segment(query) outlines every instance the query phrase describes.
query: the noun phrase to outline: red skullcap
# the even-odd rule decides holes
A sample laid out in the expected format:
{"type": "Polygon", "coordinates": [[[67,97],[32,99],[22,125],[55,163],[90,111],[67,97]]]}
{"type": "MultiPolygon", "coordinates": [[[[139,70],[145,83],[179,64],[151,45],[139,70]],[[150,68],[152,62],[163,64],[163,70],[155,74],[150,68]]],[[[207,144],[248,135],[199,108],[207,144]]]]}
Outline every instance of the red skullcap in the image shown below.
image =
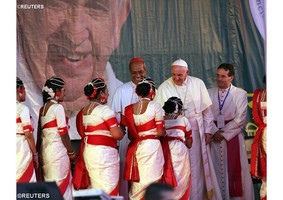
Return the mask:
{"type": "Polygon", "coordinates": [[[130,64],[137,62],[143,62],[144,64],[144,60],[142,58],[138,57],[131,59],[129,63],[130,64]]]}

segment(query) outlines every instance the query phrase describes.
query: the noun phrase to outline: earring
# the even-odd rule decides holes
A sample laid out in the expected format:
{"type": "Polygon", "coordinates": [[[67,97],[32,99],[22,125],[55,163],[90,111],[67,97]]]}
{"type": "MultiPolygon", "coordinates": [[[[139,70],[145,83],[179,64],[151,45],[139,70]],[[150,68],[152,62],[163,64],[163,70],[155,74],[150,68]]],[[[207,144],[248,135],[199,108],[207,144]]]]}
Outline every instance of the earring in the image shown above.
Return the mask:
{"type": "Polygon", "coordinates": [[[56,92],[55,95],[55,100],[59,100],[60,92],[56,92]]]}
{"type": "Polygon", "coordinates": [[[55,93],[55,100],[58,100],[60,98],[60,94],[62,94],[58,91],[56,92],[55,93]]]}
{"type": "Polygon", "coordinates": [[[19,97],[22,97],[23,95],[23,90],[24,89],[20,88],[18,90],[19,97]]]}
{"type": "Polygon", "coordinates": [[[101,103],[105,103],[106,101],[106,97],[104,95],[100,95],[100,101],[101,103]]]}

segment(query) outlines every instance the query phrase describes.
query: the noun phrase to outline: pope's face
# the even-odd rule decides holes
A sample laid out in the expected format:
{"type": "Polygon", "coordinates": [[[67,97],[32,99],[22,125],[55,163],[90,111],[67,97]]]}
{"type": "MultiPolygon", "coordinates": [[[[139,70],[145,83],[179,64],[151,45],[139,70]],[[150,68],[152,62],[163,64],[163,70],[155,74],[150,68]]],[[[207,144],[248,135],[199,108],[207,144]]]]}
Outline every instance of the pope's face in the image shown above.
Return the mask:
{"type": "Polygon", "coordinates": [[[65,80],[66,95],[64,100],[67,104],[80,99],[85,100],[83,93],[83,87],[95,77],[102,77],[108,60],[113,50],[118,47],[121,27],[127,16],[122,12],[118,5],[120,1],[104,0],[44,0],[40,1],[36,0],[18,0],[16,4],[41,4],[45,7],[42,9],[17,9],[18,19],[18,31],[20,39],[18,44],[22,45],[22,49],[28,65],[29,69],[39,88],[42,88],[46,80],[52,76],[57,76],[65,80]]]}
{"type": "Polygon", "coordinates": [[[171,72],[172,78],[174,83],[177,85],[181,86],[185,81],[187,77],[189,72],[188,70],[189,69],[182,66],[174,65],[173,67],[172,65],[171,72]]]}

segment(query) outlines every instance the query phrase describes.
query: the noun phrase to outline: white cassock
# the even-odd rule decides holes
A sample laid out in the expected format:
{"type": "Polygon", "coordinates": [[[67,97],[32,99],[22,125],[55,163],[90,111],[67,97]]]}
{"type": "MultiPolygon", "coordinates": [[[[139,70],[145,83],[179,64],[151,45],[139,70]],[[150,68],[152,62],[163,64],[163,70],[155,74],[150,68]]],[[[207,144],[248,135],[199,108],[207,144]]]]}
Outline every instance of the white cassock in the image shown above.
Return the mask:
{"type": "MultiPolygon", "coordinates": [[[[131,81],[130,81],[118,87],[113,97],[113,100],[111,104],[111,109],[115,112],[117,120],[118,120],[119,124],[121,120],[121,114],[124,115],[125,110],[125,107],[138,101],[138,97],[135,91],[136,87],[136,85],[131,81]]],[[[119,194],[123,196],[124,196],[125,199],[128,199],[128,181],[124,180],[123,178],[125,163],[127,148],[130,141],[129,142],[127,131],[126,133],[122,140],[119,141],[119,146],[120,166],[120,189],[119,194]]]]}
{"type": "MultiPolygon", "coordinates": [[[[222,134],[225,138],[219,143],[212,141],[211,144],[211,153],[218,181],[223,199],[246,200],[254,200],[254,190],[249,168],[248,160],[245,145],[244,137],[242,131],[246,122],[247,108],[248,101],[247,100],[247,92],[232,85],[229,92],[229,88],[222,93],[218,87],[208,89],[208,91],[212,101],[212,105],[211,108],[213,113],[214,119],[216,122],[220,111],[219,108],[219,102],[220,99],[220,105],[223,104],[223,107],[221,111],[221,115],[223,115],[225,120],[227,124],[222,128],[220,129],[224,131],[222,134]],[[233,137],[238,137],[239,141],[240,159],[243,196],[241,197],[235,197],[231,198],[229,194],[229,189],[227,161],[227,141],[230,141],[233,137]],[[223,96],[222,100],[223,100],[225,104],[221,103],[221,96],[223,96]],[[218,101],[218,93],[219,95],[219,99],[218,101]],[[228,93],[227,97],[226,96],[227,92],[228,93]],[[224,101],[225,97],[227,99],[224,101]]],[[[218,130],[217,126],[214,123],[213,127],[214,133],[218,130]]]]}
{"type": "Polygon", "coordinates": [[[158,102],[163,106],[168,99],[173,96],[179,97],[182,101],[185,109],[184,114],[189,120],[192,127],[192,131],[193,143],[191,149],[189,150],[190,158],[191,176],[192,180],[190,200],[198,200],[213,199],[217,200],[221,199],[221,196],[210,153],[210,150],[205,143],[205,137],[204,133],[215,133],[211,131],[213,123],[213,117],[210,109],[211,101],[204,83],[203,81],[195,77],[188,76],[182,86],[174,84],[172,77],[163,82],[159,87],[156,96],[154,100],[158,102]]]}
{"type": "MultiPolygon", "coordinates": [[[[25,103],[30,109],[31,115],[35,122],[34,125],[34,136],[36,142],[37,136],[37,125],[39,109],[42,107],[43,103],[41,91],[41,88],[38,87],[30,71],[29,70],[24,58],[18,50],[17,55],[17,76],[21,78],[25,86],[26,90],[26,98],[25,103]]],[[[117,79],[113,70],[110,63],[108,62],[105,69],[103,76],[106,82],[108,90],[109,90],[108,105],[110,105],[115,91],[119,86],[123,84],[120,80],[117,79]]],[[[69,135],[71,140],[77,140],[81,139],[76,129],[76,116],[79,111],[80,110],[74,111],[71,117],[69,117],[69,135]]],[[[83,90],[82,93],[83,96],[83,90]]]]}

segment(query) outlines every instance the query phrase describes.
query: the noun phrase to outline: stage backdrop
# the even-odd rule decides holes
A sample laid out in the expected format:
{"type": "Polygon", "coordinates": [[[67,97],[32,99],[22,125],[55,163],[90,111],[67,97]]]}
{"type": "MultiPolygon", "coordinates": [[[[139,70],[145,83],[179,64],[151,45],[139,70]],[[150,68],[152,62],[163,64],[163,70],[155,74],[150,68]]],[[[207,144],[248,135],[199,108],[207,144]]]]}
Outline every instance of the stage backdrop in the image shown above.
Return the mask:
{"type": "Polygon", "coordinates": [[[134,0],[101,1],[25,0],[17,0],[17,25],[18,35],[17,46],[23,46],[17,50],[17,75],[24,79],[28,95],[27,103],[34,111],[32,115],[37,122],[36,114],[42,104],[40,91],[45,80],[57,70],[66,77],[68,86],[66,101],[67,114],[73,118],[85,99],[82,86],[93,78],[95,69],[103,68],[109,59],[117,78],[123,82],[129,81],[128,62],[132,57],[142,57],[147,65],[148,75],[152,77],[158,86],[165,80],[170,77],[170,66],[173,61],[179,58],[184,59],[189,65],[191,75],[203,79],[208,88],[215,86],[216,69],[223,61],[235,65],[236,72],[233,83],[236,87],[240,87],[248,92],[249,106],[249,113],[245,130],[246,136],[253,136],[256,128],[251,116],[251,100],[254,89],[263,87],[262,80],[265,73],[265,34],[264,13],[263,1],[259,0],[134,0]],[[87,41],[78,41],[86,36],[87,41]],[[32,86],[36,92],[31,91],[32,86]],[[71,102],[77,100],[76,104],[71,102]],[[86,27],[86,30],[79,30],[86,27]],[[253,15],[256,19],[254,22],[253,15]]]}
{"type": "MultiPolygon", "coordinates": [[[[129,81],[128,62],[133,56],[139,56],[145,59],[147,67],[148,73],[156,82],[158,86],[165,80],[170,77],[170,65],[175,59],[182,58],[188,63],[190,70],[190,75],[203,79],[208,89],[216,85],[215,79],[217,66],[224,62],[233,64],[236,70],[233,84],[244,89],[248,92],[249,107],[247,119],[247,125],[245,129],[246,135],[253,136],[255,132],[256,126],[253,122],[251,115],[251,100],[253,92],[256,88],[263,88],[262,80],[265,73],[265,42],[258,29],[253,19],[251,8],[263,17],[264,13],[264,8],[261,0],[251,0],[250,5],[248,0],[157,0],[153,1],[149,0],[142,1],[138,0],[132,0],[132,7],[131,12],[122,30],[120,47],[111,56],[111,63],[115,63],[114,69],[118,78],[124,81],[129,81]]],[[[266,29],[261,27],[261,32],[266,29]]]]}

